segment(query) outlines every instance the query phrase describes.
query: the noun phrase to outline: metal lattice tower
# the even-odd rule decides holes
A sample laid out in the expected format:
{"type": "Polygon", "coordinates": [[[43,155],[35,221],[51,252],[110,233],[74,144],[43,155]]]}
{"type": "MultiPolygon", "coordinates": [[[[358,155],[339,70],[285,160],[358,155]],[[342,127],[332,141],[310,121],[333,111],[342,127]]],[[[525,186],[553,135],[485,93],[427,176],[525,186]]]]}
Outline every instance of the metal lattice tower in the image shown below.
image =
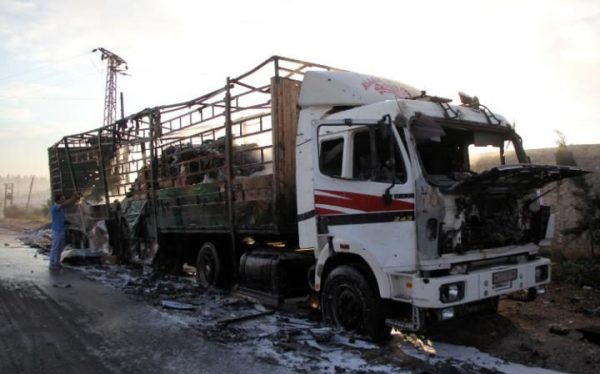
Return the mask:
{"type": "Polygon", "coordinates": [[[101,61],[107,60],[106,88],[105,93],[104,120],[103,124],[104,126],[112,124],[116,119],[116,113],[117,109],[116,105],[117,95],[117,74],[123,74],[128,69],[126,61],[117,55],[103,48],[100,47],[93,50],[92,52],[101,51],[101,61]]]}

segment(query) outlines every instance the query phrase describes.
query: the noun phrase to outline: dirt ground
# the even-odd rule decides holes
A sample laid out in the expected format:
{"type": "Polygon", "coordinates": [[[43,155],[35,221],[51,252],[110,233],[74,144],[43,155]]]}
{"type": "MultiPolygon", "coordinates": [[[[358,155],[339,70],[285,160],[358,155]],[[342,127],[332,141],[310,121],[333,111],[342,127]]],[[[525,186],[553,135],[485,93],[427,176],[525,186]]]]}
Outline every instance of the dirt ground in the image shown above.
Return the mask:
{"type": "Polygon", "coordinates": [[[19,231],[36,229],[46,225],[46,223],[37,221],[25,220],[9,218],[4,218],[0,220],[0,227],[15,231],[19,231]]]}
{"type": "Polygon", "coordinates": [[[496,357],[529,366],[534,366],[572,373],[600,373],[600,345],[588,341],[578,329],[594,326],[600,327],[600,291],[588,288],[581,288],[570,285],[553,283],[546,288],[546,293],[532,302],[519,301],[507,298],[501,300],[497,315],[477,315],[438,324],[427,336],[430,340],[475,347],[496,357]]]}
{"type": "MultiPolygon", "coordinates": [[[[600,373],[600,345],[589,340],[579,329],[594,327],[600,331],[600,289],[587,287],[583,288],[565,284],[553,283],[546,287],[546,292],[534,301],[528,302],[506,297],[501,299],[498,314],[474,315],[440,323],[434,326],[423,336],[395,335],[391,343],[382,347],[380,353],[393,353],[399,341],[409,341],[416,338],[420,342],[432,341],[476,348],[497,358],[525,365],[572,373],[600,373]]],[[[38,228],[41,224],[14,220],[2,220],[0,225],[14,230],[38,228]]],[[[428,348],[426,344],[418,349],[428,352],[435,349],[435,342],[428,348]]]]}

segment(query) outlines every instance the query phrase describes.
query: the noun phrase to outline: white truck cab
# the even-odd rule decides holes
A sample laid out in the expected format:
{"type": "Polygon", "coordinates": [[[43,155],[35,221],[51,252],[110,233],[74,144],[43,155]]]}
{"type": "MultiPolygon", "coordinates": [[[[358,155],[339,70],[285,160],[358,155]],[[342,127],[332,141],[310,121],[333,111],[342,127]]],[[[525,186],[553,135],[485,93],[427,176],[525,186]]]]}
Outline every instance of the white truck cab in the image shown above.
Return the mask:
{"type": "Polygon", "coordinates": [[[327,321],[348,329],[362,330],[375,338],[385,336],[391,326],[418,330],[422,327],[427,314],[447,319],[469,308],[496,306],[499,295],[536,288],[550,281],[550,261],[538,256],[539,242],[545,238],[550,211],[540,203],[538,189],[550,182],[581,173],[577,168],[531,165],[522,147],[521,140],[507,121],[472,99],[462,106],[449,105],[449,100],[429,96],[407,85],[379,78],[346,72],[306,72],[299,97],[300,110],[296,146],[296,172],[298,223],[300,247],[314,249],[316,260],[314,288],[321,293],[321,306],[327,321]],[[483,149],[488,157],[482,159],[490,165],[477,164],[483,149]]]}

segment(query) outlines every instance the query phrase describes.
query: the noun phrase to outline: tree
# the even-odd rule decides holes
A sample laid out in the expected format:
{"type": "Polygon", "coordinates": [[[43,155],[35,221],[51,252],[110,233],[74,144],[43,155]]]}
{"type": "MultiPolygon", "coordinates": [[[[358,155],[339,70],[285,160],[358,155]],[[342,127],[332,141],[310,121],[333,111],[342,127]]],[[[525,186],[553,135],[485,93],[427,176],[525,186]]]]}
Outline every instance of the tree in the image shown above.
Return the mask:
{"type": "MultiPolygon", "coordinates": [[[[577,220],[574,226],[566,229],[562,231],[565,235],[578,238],[583,238],[589,243],[590,247],[591,255],[595,257],[595,248],[600,245],[600,195],[596,192],[592,190],[591,184],[587,182],[584,174],[570,179],[577,189],[574,194],[577,201],[573,207],[578,214],[577,220]]],[[[556,130],[557,137],[556,163],[560,165],[577,166],[577,163],[573,155],[572,151],[568,148],[564,134],[556,130]]]]}

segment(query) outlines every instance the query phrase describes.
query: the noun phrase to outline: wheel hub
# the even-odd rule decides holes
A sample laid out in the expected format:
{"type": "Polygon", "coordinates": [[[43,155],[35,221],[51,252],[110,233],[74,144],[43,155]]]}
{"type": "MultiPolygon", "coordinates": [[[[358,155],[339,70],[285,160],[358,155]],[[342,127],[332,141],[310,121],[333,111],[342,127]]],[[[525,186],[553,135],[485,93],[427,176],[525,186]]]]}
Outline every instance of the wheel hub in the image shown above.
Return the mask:
{"type": "Polygon", "coordinates": [[[215,267],[214,260],[209,253],[204,253],[199,262],[198,271],[201,271],[200,278],[204,280],[207,284],[211,285],[214,280],[214,269],[215,267]]]}
{"type": "Polygon", "coordinates": [[[363,311],[361,300],[358,294],[353,290],[347,287],[343,287],[337,294],[337,296],[334,302],[334,313],[337,324],[349,330],[356,330],[361,328],[363,311]]]}

